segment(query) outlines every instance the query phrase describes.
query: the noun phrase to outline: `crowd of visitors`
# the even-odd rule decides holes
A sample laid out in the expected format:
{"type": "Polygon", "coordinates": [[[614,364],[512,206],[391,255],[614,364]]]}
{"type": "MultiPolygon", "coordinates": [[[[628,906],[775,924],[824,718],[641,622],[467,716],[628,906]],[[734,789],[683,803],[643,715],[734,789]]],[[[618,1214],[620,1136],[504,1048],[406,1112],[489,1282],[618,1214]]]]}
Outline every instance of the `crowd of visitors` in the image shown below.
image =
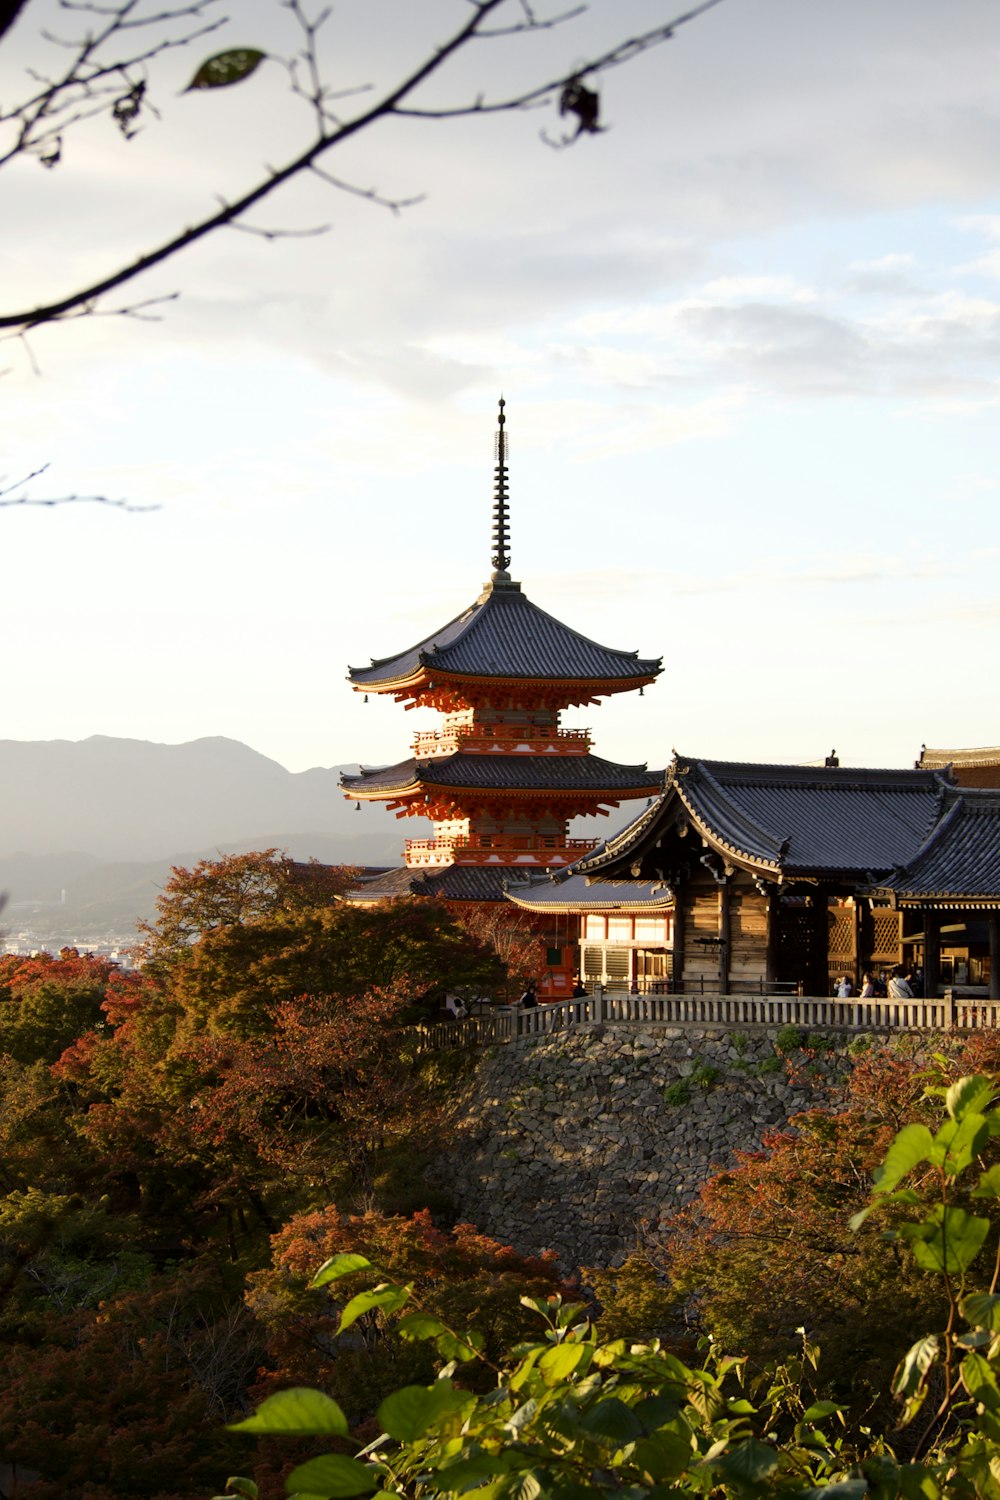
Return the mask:
{"type": "MultiPolygon", "coordinates": [[[[858,998],[864,1000],[883,998],[898,999],[923,998],[924,992],[923,971],[918,965],[908,970],[898,966],[889,971],[866,971],[863,977],[863,983],[858,998]]],[[[839,980],[835,992],[837,998],[846,999],[853,997],[854,989],[850,976],[844,975],[839,980]]]]}

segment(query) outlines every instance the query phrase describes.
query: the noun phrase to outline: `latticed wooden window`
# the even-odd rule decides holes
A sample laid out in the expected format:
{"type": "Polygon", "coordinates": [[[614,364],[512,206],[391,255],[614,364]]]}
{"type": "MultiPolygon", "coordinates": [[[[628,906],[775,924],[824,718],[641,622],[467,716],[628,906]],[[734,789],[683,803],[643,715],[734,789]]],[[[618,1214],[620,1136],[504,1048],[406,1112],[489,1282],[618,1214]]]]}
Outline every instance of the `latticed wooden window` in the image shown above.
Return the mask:
{"type": "Polygon", "coordinates": [[[830,960],[841,959],[851,963],[855,956],[855,912],[853,907],[834,907],[829,911],[828,956],[830,960]]]}
{"type": "Polygon", "coordinates": [[[874,963],[895,964],[899,959],[901,927],[901,913],[889,908],[874,908],[872,912],[873,932],[873,944],[871,958],[874,963]]]}

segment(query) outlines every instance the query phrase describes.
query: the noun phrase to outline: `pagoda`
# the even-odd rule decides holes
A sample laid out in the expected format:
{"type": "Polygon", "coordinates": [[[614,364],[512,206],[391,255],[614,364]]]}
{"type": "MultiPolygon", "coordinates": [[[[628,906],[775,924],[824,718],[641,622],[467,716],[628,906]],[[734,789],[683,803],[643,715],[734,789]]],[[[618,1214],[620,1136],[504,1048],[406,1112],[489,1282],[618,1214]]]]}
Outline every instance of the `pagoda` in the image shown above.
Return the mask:
{"type": "Polygon", "coordinates": [[[351,893],[350,900],[369,902],[417,892],[451,902],[502,902],[507,881],[568,866],[592,848],[594,841],[569,838],[568,820],[659,793],[664,773],[606,760],[592,754],[590,731],[561,726],[562,710],[598,703],[602,697],[651,685],[661,670],[661,660],[603,646],[566,626],[530,602],[509,572],[508,442],[502,397],[495,443],[492,576],[475,602],[455,619],[404,652],[349,670],[349,681],[356,692],[390,694],[407,707],[429,706],[444,715],[440,729],[416,733],[410,757],[397,764],[341,777],[346,797],[385,803],[398,817],[421,816],[433,822],[433,838],[407,840],[404,867],[367,882],[351,893]]]}

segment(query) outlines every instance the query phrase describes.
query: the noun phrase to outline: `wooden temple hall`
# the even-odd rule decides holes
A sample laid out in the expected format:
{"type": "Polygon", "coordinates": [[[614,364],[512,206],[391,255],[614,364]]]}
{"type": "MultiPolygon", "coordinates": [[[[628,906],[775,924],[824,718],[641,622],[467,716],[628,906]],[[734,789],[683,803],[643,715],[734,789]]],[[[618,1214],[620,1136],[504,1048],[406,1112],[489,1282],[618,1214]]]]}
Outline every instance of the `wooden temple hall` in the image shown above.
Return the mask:
{"type": "MultiPolygon", "coordinates": [[[[664,772],[607,760],[593,754],[590,729],[562,724],[564,710],[598,704],[603,697],[652,685],[661,670],[661,660],[601,645],[568,627],[531,602],[511,574],[506,420],[501,398],[495,444],[492,575],[473,604],[434,633],[404,651],[348,672],[356,692],[388,694],[407,707],[427,706],[443,715],[439,728],[416,733],[407,759],[341,778],[345,795],[352,799],[384,802],[400,818],[420,816],[433,822],[433,836],[406,841],[404,867],[379,874],[348,894],[353,903],[375,902],[421,893],[461,908],[474,903],[505,904],[505,886],[528,873],[566,869],[599,842],[570,837],[569,821],[637,798],[647,802],[661,791],[664,772]]],[[[549,953],[541,991],[557,997],[570,994],[577,957],[575,920],[542,912],[537,923],[549,953]]]]}
{"type": "Polygon", "coordinates": [[[615,986],[608,956],[614,948],[616,974],[628,977],[628,987],[722,994],[789,992],[828,997],[841,977],[849,976],[857,994],[864,971],[921,966],[928,997],[949,988],[1000,999],[1000,789],[960,785],[948,766],[898,770],[746,764],[674,757],[661,797],[629,826],[582,859],[566,875],[512,888],[510,898],[528,910],[576,909],[582,917],[581,943],[585,972],[615,986]],[[656,957],[639,932],[657,914],[668,919],[669,936],[661,954],[664,980],[647,983],[656,957]]]}

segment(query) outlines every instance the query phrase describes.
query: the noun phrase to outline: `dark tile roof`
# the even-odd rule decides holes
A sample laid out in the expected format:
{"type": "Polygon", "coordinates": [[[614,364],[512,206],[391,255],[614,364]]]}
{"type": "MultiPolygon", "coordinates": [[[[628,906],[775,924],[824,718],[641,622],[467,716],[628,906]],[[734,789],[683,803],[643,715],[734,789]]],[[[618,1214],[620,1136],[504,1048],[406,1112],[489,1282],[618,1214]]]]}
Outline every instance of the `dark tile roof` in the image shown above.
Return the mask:
{"type": "Polygon", "coordinates": [[[447,901],[481,901],[498,902],[505,899],[505,887],[508,882],[523,881],[524,866],[493,866],[453,865],[438,871],[421,871],[404,868],[391,871],[385,876],[360,885],[346,895],[348,900],[357,903],[394,899],[411,894],[447,901]]]}
{"type": "Polygon", "coordinates": [[[529,680],[568,679],[583,681],[620,680],[624,685],[649,680],[660,672],[662,659],[640,659],[638,653],[606,648],[573,630],[533,604],[523,595],[518,584],[494,584],[488,586],[474,605],[444,627],[402,653],[373,662],[370,668],[349,668],[349,679],[357,686],[384,685],[409,679],[420,666],[436,668],[445,673],[474,677],[501,677],[529,680]]]}
{"type": "Polygon", "coordinates": [[[667,773],[666,791],[658,804],[604,846],[585,857],[576,868],[595,872],[625,868],[677,820],[680,809],[713,846],[759,869],[783,874],[888,872],[913,858],[938,820],[948,783],[937,772],[763,765],[677,758],[667,773]]]}
{"type": "Polygon", "coordinates": [[[640,881],[628,879],[588,881],[583,873],[572,873],[563,878],[512,882],[507,889],[507,897],[518,906],[538,912],[638,910],[663,911],[673,906],[673,893],[661,882],[640,881]]]}
{"type": "Polygon", "coordinates": [[[663,772],[650,772],[643,766],[623,765],[592,755],[473,755],[457,753],[450,756],[423,760],[409,759],[391,767],[362,769],[360,775],[342,774],[341,784],[347,794],[361,791],[395,793],[417,790],[421,785],[461,789],[548,790],[619,792],[638,789],[638,794],[659,792],[663,782],[663,772]]]}
{"type": "Polygon", "coordinates": [[[956,788],[948,790],[942,817],[922,847],[906,865],[878,887],[879,891],[891,894],[904,905],[908,902],[944,905],[1000,905],[1000,791],[956,788]]]}

